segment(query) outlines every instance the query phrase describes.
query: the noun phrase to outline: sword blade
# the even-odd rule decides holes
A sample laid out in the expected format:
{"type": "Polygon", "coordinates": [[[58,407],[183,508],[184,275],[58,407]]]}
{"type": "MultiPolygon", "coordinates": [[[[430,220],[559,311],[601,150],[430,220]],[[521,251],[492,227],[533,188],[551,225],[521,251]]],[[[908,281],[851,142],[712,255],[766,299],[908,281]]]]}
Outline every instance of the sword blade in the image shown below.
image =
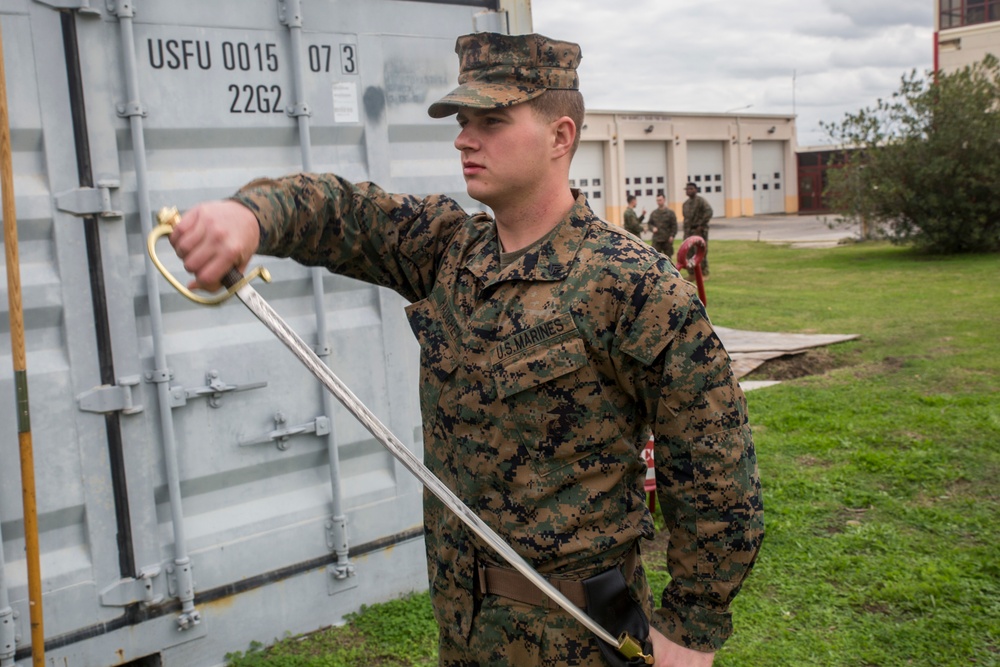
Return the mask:
{"type": "MultiPolygon", "coordinates": [[[[376,439],[430,491],[450,509],[481,539],[492,547],[513,567],[528,579],[556,603],[601,639],[614,647],[621,647],[619,641],[572,602],[541,575],[425,466],[350,390],[259,294],[251,285],[245,284],[235,294],[259,320],[282,341],[305,366],[376,439]]],[[[224,282],[229,282],[236,271],[232,271],[224,282]]]]}

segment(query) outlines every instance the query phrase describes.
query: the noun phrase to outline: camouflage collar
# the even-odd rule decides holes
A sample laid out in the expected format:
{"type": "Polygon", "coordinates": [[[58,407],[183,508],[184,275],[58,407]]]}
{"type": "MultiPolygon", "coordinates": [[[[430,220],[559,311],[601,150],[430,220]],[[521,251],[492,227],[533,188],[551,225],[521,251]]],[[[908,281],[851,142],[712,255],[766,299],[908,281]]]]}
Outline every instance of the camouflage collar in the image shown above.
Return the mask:
{"type": "Polygon", "coordinates": [[[550,238],[524,255],[504,270],[500,271],[500,250],[495,225],[472,250],[466,268],[474,274],[485,287],[500,282],[515,280],[547,282],[561,281],[567,277],[577,254],[582,245],[589,225],[597,219],[586,201],[586,197],[574,190],[576,200],[568,216],[558,224],[550,238]]]}

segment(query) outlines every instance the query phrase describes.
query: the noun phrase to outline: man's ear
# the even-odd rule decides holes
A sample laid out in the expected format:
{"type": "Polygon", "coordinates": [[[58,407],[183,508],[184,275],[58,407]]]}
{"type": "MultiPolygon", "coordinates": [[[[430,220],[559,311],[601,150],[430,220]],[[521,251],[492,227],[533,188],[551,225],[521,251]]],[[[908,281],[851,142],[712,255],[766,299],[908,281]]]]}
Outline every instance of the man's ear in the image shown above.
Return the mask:
{"type": "Polygon", "coordinates": [[[574,121],[569,116],[564,116],[553,122],[552,126],[553,130],[553,157],[558,159],[571,152],[577,135],[577,128],[574,121]]]}

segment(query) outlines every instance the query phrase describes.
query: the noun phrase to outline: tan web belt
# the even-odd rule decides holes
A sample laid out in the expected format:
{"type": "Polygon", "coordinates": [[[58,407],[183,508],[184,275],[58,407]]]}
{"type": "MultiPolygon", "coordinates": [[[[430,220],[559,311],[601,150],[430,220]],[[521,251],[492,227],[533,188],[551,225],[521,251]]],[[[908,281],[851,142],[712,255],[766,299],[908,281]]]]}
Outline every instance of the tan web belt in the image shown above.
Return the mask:
{"type": "MultiPolygon", "coordinates": [[[[495,595],[526,604],[551,609],[559,607],[526,577],[513,569],[480,562],[478,567],[479,589],[482,593],[495,595]]],[[[586,607],[586,599],[583,582],[578,580],[548,577],[545,579],[574,604],[582,609],[586,607]]],[[[637,548],[633,548],[629,552],[622,566],[626,582],[631,581],[637,565],[637,548]]]]}

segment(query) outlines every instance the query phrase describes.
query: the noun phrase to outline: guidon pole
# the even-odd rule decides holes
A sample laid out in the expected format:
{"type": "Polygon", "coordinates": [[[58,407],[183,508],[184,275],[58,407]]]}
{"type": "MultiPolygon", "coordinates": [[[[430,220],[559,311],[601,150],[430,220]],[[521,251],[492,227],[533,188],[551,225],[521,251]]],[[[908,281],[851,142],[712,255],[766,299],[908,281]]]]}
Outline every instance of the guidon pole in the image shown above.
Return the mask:
{"type": "Polygon", "coordinates": [[[40,556],[32,437],[30,423],[24,325],[19,260],[16,210],[14,198],[12,155],[9,112],[8,108],[2,33],[0,29],[0,192],[2,203],[9,312],[21,474],[24,531],[28,580],[29,615],[31,632],[32,664],[36,667],[44,666],[44,632],[40,556]]]}

